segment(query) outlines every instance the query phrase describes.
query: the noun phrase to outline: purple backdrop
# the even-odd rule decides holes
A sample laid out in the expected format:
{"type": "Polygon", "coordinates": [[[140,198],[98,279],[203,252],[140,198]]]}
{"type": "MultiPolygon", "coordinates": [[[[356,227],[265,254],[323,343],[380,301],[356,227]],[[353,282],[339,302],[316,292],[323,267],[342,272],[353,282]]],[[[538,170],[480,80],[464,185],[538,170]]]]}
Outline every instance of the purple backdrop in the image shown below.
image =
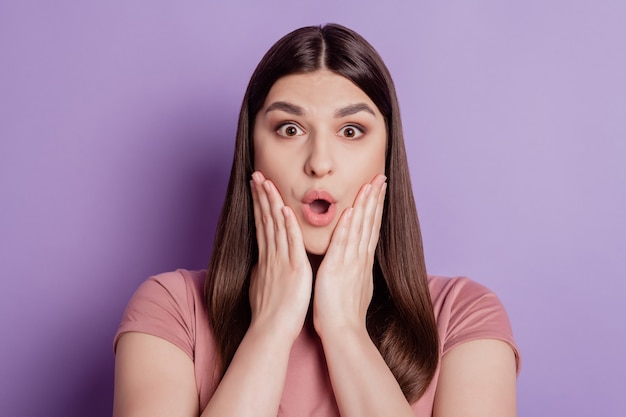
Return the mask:
{"type": "Polygon", "coordinates": [[[494,289],[507,306],[524,359],[519,384],[520,416],[623,416],[626,409],[626,333],[624,323],[626,212],[626,3],[619,1],[523,1],[512,5],[494,1],[389,1],[366,7],[358,0],[305,3],[240,1],[218,6],[210,2],[66,2],[3,1],[0,5],[0,261],[3,287],[0,296],[0,416],[109,416],[111,412],[113,359],[111,340],[126,302],[138,284],[151,274],[180,267],[205,267],[229,169],[237,111],[248,77],[264,51],[280,36],[297,26],[335,21],[355,28],[377,47],[394,75],[401,101],[416,197],[422,223],[430,272],[468,275],[494,289]]]}

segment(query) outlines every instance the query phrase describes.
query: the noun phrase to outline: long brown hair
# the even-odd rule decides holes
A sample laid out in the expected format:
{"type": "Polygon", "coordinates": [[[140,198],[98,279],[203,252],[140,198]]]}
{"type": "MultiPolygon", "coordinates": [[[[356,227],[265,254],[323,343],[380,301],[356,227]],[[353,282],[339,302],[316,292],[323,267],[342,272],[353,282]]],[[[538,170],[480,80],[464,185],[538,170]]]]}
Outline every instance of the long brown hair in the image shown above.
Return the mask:
{"type": "Polygon", "coordinates": [[[252,138],[254,120],[273,84],[280,78],[289,74],[310,72],[324,68],[350,79],[371,98],[385,118],[388,138],[386,159],[387,195],[373,270],[374,282],[374,295],[368,311],[367,325],[370,336],[393,373],[408,400],[413,402],[423,394],[431,381],[438,363],[438,337],[428,285],[420,231],[411,185],[403,137],[398,103],[392,79],[384,63],[373,47],[358,34],[340,25],[331,24],[319,27],[306,27],[293,31],[274,44],[259,63],[251,78],[241,106],[233,162],[225,200],[219,220],[212,254],[208,268],[205,288],[209,319],[217,345],[220,377],[224,374],[250,324],[251,316],[248,294],[250,272],[258,258],[252,202],[249,183],[253,169],[254,152],[252,138]]]}

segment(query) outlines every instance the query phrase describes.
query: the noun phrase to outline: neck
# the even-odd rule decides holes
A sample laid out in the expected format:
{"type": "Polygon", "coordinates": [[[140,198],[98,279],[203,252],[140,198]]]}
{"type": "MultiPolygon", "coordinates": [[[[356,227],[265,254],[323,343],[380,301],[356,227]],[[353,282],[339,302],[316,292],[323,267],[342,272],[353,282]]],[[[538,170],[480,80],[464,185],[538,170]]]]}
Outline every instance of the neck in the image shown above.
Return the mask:
{"type": "Polygon", "coordinates": [[[307,252],[308,259],[312,269],[313,279],[313,288],[308,311],[304,326],[305,329],[312,334],[316,334],[314,329],[312,313],[313,307],[314,288],[315,282],[315,278],[320,265],[324,258],[324,254],[320,254],[318,255],[307,252]]]}
{"type": "Polygon", "coordinates": [[[316,275],[320,265],[323,260],[324,256],[324,254],[319,255],[313,254],[307,252],[307,254],[312,270],[314,279],[316,275]]]}

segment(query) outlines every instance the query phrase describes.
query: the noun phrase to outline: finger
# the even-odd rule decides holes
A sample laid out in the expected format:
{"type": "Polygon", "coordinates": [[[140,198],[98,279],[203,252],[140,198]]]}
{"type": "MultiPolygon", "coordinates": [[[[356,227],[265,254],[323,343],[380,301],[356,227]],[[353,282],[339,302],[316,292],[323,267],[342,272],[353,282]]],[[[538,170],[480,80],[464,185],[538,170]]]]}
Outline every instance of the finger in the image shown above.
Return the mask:
{"type": "Polygon", "coordinates": [[[351,223],[353,222],[354,208],[351,207],[344,210],[333,232],[325,258],[326,261],[327,257],[331,261],[345,259],[347,255],[346,253],[350,231],[351,223]]]}
{"type": "Polygon", "coordinates": [[[385,185],[383,176],[378,176],[373,182],[373,189],[369,196],[365,210],[363,230],[360,249],[361,253],[366,253],[372,256],[371,245],[372,240],[377,240],[378,232],[377,213],[380,202],[382,187],[385,185]]]}
{"type": "MultiPolygon", "coordinates": [[[[364,228],[366,231],[371,232],[372,228],[376,222],[376,217],[378,210],[378,206],[381,198],[380,194],[384,185],[387,181],[387,177],[382,174],[377,174],[374,178],[370,184],[372,185],[372,189],[365,204],[365,208],[364,221],[365,221],[364,228]]],[[[370,234],[367,239],[369,243],[369,238],[370,234]]]]}
{"type": "Polygon", "coordinates": [[[257,242],[259,251],[259,257],[265,253],[266,243],[266,239],[263,222],[257,187],[259,178],[255,178],[253,173],[253,178],[250,182],[250,185],[253,203],[254,217],[255,221],[257,242]]]}
{"type": "Polygon", "coordinates": [[[253,175],[255,183],[255,189],[257,196],[259,211],[259,224],[257,228],[261,227],[264,235],[266,253],[270,256],[274,256],[276,249],[274,235],[274,221],[270,206],[267,189],[265,184],[267,180],[263,176],[260,172],[253,175]]]}
{"type": "Polygon", "coordinates": [[[274,239],[274,244],[277,251],[278,252],[287,256],[288,252],[287,235],[286,237],[284,216],[281,209],[285,206],[278,190],[271,180],[266,180],[263,184],[267,197],[272,218],[272,222],[274,239]]]}
{"type": "Polygon", "coordinates": [[[369,249],[372,235],[376,233],[377,223],[376,225],[378,207],[380,203],[381,194],[386,178],[384,175],[377,175],[372,182],[373,188],[366,203],[364,219],[362,247],[360,248],[363,250],[369,249]]]}
{"type": "Polygon", "coordinates": [[[355,201],[354,208],[354,214],[349,231],[347,254],[352,255],[356,253],[362,253],[368,248],[370,228],[368,228],[369,223],[368,218],[372,209],[370,208],[374,190],[371,182],[363,185],[355,201]]]}
{"type": "Polygon", "coordinates": [[[385,181],[381,186],[378,196],[378,200],[376,205],[376,209],[372,226],[370,239],[369,244],[369,253],[374,254],[379,239],[382,220],[384,209],[384,205],[386,194],[387,188],[387,184],[385,181]]]}
{"type": "Polygon", "coordinates": [[[288,255],[292,265],[304,264],[304,262],[308,262],[301,230],[293,210],[287,206],[283,206],[281,210],[284,218],[285,230],[288,255]]]}

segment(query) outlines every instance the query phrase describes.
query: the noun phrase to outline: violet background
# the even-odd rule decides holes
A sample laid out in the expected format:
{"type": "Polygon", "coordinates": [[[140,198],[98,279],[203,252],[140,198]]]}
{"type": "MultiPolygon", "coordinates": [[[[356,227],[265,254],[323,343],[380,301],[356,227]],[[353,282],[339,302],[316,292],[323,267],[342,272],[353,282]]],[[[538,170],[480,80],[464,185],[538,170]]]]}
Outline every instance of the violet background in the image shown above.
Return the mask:
{"type": "Polygon", "coordinates": [[[495,290],[506,305],[523,358],[519,395],[519,416],[624,416],[626,408],[626,309],[624,305],[626,270],[626,2],[605,0],[449,1],[321,1],[300,3],[293,1],[101,1],[3,1],[0,5],[0,265],[3,277],[0,298],[0,416],[111,416],[113,361],[111,342],[124,307],[135,288],[151,274],[178,268],[205,268],[229,170],[238,108],[250,73],[267,48],[282,35],[299,26],[337,21],[359,31],[379,50],[393,74],[400,98],[414,187],[430,273],[469,276],[495,290]]]}

